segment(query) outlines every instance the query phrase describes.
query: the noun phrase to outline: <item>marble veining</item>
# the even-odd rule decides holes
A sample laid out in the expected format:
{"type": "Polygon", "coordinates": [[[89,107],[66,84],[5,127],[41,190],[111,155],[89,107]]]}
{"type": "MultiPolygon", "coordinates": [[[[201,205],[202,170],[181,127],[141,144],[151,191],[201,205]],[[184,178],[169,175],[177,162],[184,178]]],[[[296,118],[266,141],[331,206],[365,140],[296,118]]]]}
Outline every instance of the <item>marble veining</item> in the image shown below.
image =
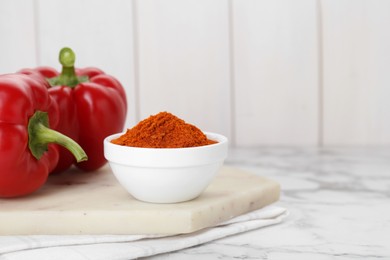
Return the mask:
{"type": "Polygon", "coordinates": [[[276,204],[287,208],[290,212],[290,216],[281,224],[222,239],[199,246],[176,252],[156,256],[149,259],[282,259],[390,259],[390,148],[371,148],[326,148],[321,149],[313,148],[277,148],[231,149],[226,164],[248,170],[256,174],[274,179],[282,185],[282,193],[281,200],[276,204]]]}

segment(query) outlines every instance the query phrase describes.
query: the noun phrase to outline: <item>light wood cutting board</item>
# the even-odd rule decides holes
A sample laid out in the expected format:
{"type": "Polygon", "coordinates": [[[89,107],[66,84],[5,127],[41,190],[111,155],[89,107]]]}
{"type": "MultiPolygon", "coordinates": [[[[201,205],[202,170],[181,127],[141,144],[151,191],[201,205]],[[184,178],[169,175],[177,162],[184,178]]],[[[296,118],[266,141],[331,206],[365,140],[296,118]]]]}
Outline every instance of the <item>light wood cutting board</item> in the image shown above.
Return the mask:
{"type": "Polygon", "coordinates": [[[7,199],[0,199],[0,235],[23,235],[54,234],[59,235],[82,234],[167,234],[190,233],[216,224],[241,214],[260,208],[279,200],[280,187],[277,182],[245,172],[236,168],[223,167],[209,186],[199,197],[191,201],[174,204],[154,204],[137,201],[126,192],[114,177],[109,167],[107,166],[95,173],[83,173],[74,169],[58,175],[50,176],[48,183],[33,195],[21,198],[7,199]]]}

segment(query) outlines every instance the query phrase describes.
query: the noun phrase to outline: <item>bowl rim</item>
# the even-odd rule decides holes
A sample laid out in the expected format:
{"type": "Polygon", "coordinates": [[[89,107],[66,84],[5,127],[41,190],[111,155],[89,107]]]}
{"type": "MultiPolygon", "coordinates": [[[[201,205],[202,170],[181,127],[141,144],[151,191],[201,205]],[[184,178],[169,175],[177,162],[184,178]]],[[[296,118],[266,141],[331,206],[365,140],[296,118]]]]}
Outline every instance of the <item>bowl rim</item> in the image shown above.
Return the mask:
{"type": "Polygon", "coordinates": [[[112,134],[104,138],[104,144],[106,144],[113,147],[118,147],[118,149],[130,149],[146,151],[150,150],[151,151],[169,151],[188,150],[208,149],[212,147],[220,146],[224,145],[228,142],[228,138],[225,136],[217,133],[205,131],[202,131],[210,140],[217,141],[217,143],[199,146],[192,147],[170,148],[153,148],[139,147],[120,145],[112,143],[111,140],[120,136],[126,133],[126,131],[124,131],[124,132],[112,134]],[[217,137],[217,140],[211,138],[213,137],[217,137]]]}
{"type": "Polygon", "coordinates": [[[206,135],[214,140],[218,141],[218,143],[203,146],[180,148],[153,148],[133,147],[114,144],[109,141],[123,133],[114,134],[105,138],[104,143],[104,156],[110,164],[118,164],[133,167],[160,168],[167,168],[190,167],[211,164],[218,162],[222,162],[226,159],[228,151],[228,140],[225,136],[218,134],[209,132],[205,132],[206,135]]]}

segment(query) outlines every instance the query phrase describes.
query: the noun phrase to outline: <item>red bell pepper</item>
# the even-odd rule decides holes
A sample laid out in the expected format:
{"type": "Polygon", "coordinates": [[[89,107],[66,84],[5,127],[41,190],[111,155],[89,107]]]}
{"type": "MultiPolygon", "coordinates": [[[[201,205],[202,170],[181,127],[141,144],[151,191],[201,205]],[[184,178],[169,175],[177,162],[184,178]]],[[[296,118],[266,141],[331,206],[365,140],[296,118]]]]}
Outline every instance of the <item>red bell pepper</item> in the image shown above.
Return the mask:
{"type": "MultiPolygon", "coordinates": [[[[74,65],[75,59],[75,53],[69,48],[64,48],[60,51],[59,60],[63,67],[61,73],[50,67],[40,67],[33,69],[26,69],[21,71],[24,73],[38,73],[46,78],[50,84],[49,93],[57,102],[59,106],[61,117],[60,123],[55,129],[77,141],[86,152],[89,158],[88,161],[76,164],[77,167],[85,171],[90,171],[95,170],[103,166],[106,162],[103,151],[103,141],[106,136],[123,131],[127,108],[127,104],[125,92],[120,82],[113,77],[96,68],[90,67],[79,69],[75,69],[74,65]]],[[[74,158],[64,149],[60,149],[60,161],[53,172],[60,172],[66,170],[74,163],[74,158]]]]}
{"type": "Polygon", "coordinates": [[[50,96],[47,89],[48,85],[41,77],[37,77],[20,74],[8,74],[0,76],[0,197],[13,197],[25,195],[33,192],[39,188],[45,183],[49,173],[57,164],[59,157],[58,147],[50,143],[60,144],[70,150],[75,156],[78,161],[86,160],[87,156],[80,146],[69,138],[49,128],[50,127],[55,128],[58,123],[59,115],[58,105],[50,96]]]}

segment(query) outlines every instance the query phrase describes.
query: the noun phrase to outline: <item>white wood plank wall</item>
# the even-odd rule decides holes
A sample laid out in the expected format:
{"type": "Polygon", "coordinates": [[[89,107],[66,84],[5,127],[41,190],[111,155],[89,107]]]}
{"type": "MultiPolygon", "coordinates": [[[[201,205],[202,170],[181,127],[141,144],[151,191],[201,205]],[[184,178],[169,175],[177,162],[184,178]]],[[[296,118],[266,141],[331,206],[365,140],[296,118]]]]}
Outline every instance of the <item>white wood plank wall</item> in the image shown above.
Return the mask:
{"type": "Polygon", "coordinates": [[[318,143],[318,56],[316,8],[316,2],[311,0],[282,0],[264,1],[250,0],[246,1],[234,0],[232,4],[234,61],[235,126],[237,143],[244,145],[260,144],[271,145],[313,145],[318,143]]]}
{"type": "Polygon", "coordinates": [[[324,144],[358,144],[365,145],[390,144],[390,1],[382,0],[369,1],[365,0],[328,0],[322,2],[323,18],[322,26],[323,34],[323,55],[324,123],[324,144]]]}
{"type": "Polygon", "coordinates": [[[245,0],[130,0],[0,0],[0,74],[14,72],[21,68],[47,65],[59,68],[57,60],[59,48],[70,45],[76,52],[78,66],[96,66],[117,77],[125,87],[129,103],[127,127],[131,127],[141,119],[163,110],[171,112],[206,131],[214,131],[227,135],[234,146],[285,145],[390,145],[390,135],[390,0],[245,0]]]}

